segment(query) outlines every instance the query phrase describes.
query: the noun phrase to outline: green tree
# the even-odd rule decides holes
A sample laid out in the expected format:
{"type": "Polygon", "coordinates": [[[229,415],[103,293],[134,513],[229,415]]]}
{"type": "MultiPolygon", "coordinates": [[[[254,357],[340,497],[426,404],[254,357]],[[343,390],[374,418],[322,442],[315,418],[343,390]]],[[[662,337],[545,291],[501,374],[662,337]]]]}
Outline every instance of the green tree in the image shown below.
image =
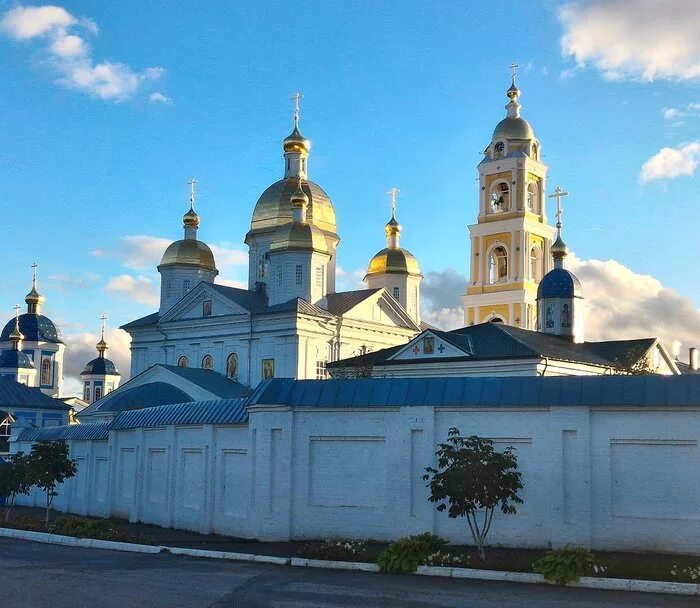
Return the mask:
{"type": "Polygon", "coordinates": [[[614,375],[647,375],[655,373],[651,365],[649,352],[641,346],[636,346],[631,348],[621,357],[616,358],[614,362],[615,366],[614,375]]]}
{"type": "Polygon", "coordinates": [[[10,513],[18,495],[27,495],[31,489],[32,483],[29,467],[29,457],[20,451],[7,457],[5,464],[0,464],[0,496],[5,497],[6,501],[5,508],[5,523],[9,520],[10,513]]]}
{"type": "Polygon", "coordinates": [[[69,458],[69,446],[65,441],[40,441],[34,444],[29,456],[31,477],[32,483],[46,493],[46,524],[48,528],[50,509],[54,498],[57,494],[56,489],[57,484],[62,483],[65,479],[73,477],[76,473],[77,469],[75,461],[69,458]]]}
{"type": "Polygon", "coordinates": [[[481,558],[485,562],[485,542],[491,527],[495,509],[499,508],[505,514],[516,514],[515,504],[522,504],[522,500],[517,494],[523,487],[514,448],[508,447],[502,452],[495,451],[491,440],[476,436],[462,437],[458,428],[449,428],[447,443],[440,443],[436,452],[438,466],[426,468],[427,473],[422,476],[431,492],[429,501],[437,504],[437,511],[447,511],[450,518],[465,517],[481,558]]]}

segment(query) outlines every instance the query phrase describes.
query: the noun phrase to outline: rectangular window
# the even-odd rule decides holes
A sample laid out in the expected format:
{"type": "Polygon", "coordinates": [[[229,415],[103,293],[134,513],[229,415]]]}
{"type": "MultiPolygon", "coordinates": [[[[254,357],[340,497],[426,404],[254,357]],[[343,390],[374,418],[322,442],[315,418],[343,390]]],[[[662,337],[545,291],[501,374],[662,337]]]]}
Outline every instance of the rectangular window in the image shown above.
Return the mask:
{"type": "Polygon", "coordinates": [[[423,348],[424,354],[434,354],[434,338],[432,337],[425,337],[423,341],[423,348]]]}
{"type": "Polygon", "coordinates": [[[172,296],[172,281],[167,281],[166,286],[166,296],[169,298],[173,297],[172,296]]]}
{"type": "Polygon", "coordinates": [[[283,280],[283,268],[278,266],[277,270],[277,274],[276,281],[278,286],[282,286],[283,280]]]}
{"type": "Polygon", "coordinates": [[[211,316],[212,314],[212,300],[204,300],[203,303],[203,316],[211,316]]]}
{"type": "Polygon", "coordinates": [[[295,273],[296,285],[303,285],[303,269],[302,265],[296,265],[295,273]]]}
{"type": "Polygon", "coordinates": [[[3,420],[0,420],[0,453],[5,454],[9,452],[9,439],[11,432],[11,427],[10,418],[8,417],[3,420]]]}
{"type": "Polygon", "coordinates": [[[393,290],[393,296],[398,302],[400,295],[400,288],[398,287],[394,287],[393,290]]]}
{"type": "Polygon", "coordinates": [[[316,287],[322,290],[323,288],[323,268],[324,267],[320,266],[316,268],[316,287]]]}
{"type": "Polygon", "coordinates": [[[185,295],[189,292],[190,288],[190,280],[184,280],[183,283],[183,295],[185,295]]]}
{"type": "Polygon", "coordinates": [[[84,390],[84,401],[90,403],[90,398],[91,394],[89,385],[86,384],[84,390]]]}
{"type": "Polygon", "coordinates": [[[262,375],[263,379],[271,379],[275,377],[275,359],[273,358],[262,359],[262,375]]]}
{"type": "Polygon", "coordinates": [[[95,401],[99,400],[101,398],[102,394],[102,388],[100,387],[95,387],[95,401]]]}
{"type": "Polygon", "coordinates": [[[326,360],[318,360],[316,366],[316,380],[324,380],[328,377],[326,369],[326,360]]]}

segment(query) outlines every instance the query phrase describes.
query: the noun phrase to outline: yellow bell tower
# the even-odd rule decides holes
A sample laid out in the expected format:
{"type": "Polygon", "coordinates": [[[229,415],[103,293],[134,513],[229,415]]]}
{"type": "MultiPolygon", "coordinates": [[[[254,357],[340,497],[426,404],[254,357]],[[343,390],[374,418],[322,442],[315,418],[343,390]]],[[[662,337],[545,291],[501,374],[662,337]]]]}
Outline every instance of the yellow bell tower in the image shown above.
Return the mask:
{"type": "Polygon", "coordinates": [[[471,245],[470,280],[462,300],[466,325],[489,321],[505,323],[527,329],[537,329],[537,284],[551,268],[551,246],[554,230],[546,221],[545,197],[546,165],[542,163],[540,145],[529,123],[520,116],[519,91],[515,83],[515,63],[511,85],[506,92],[509,102],[506,106],[507,116],[496,126],[490,143],[484,152],[484,158],[479,164],[479,209],[477,223],[469,226],[471,245]]]}

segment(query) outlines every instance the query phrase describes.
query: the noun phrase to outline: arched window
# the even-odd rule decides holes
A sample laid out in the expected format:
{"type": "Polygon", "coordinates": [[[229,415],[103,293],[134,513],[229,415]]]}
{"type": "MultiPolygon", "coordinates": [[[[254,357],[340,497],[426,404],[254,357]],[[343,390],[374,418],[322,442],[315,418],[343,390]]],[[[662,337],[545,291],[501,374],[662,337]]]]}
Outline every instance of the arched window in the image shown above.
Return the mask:
{"type": "Polygon", "coordinates": [[[265,253],[261,253],[259,257],[258,274],[259,278],[264,278],[267,273],[267,262],[265,253]]]}
{"type": "Polygon", "coordinates": [[[494,145],[494,158],[498,159],[503,157],[505,148],[504,142],[500,141],[494,145]]]}
{"type": "Polygon", "coordinates": [[[539,196],[538,185],[534,182],[529,182],[527,190],[527,210],[537,213],[539,212],[539,196]]]}
{"type": "Polygon", "coordinates": [[[232,353],[227,356],[226,376],[230,379],[236,381],[238,380],[238,357],[237,353],[232,353]]]}
{"type": "Polygon", "coordinates": [[[41,365],[41,380],[40,378],[41,385],[52,385],[52,367],[50,359],[47,358],[42,360],[41,365]]]}
{"type": "Polygon", "coordinates": [[[178,360],[178,364],[177,362],[178,367],[182,367],[185,368],[189,367],[189,362],[187,357],[185,356],[181,356],[178,360]]]}
{"type": "Polygon", "coordinates": [[[207,354],[202,359],[202,368],[208,370],[212,370],[214,365],[213,358],[212,356],[207,354]]]}
{"type": "Polygon", "coordinates": [[[489,322],[494,323],[504,323],[504,320],[500,317],[495,316],[489,320],[489,322]]]}
{"type": "Polygon", "coordinates": [[[491,213],[497,213],[506,211],[510,208],[509,199],[510,196],[508,183],[501,181],[492,187],[491,194],[491,213]]]}
{"type": "Polygon", "coordinates": [[[534,246],[536,247],[532,247],[530,254],[530,277],[532,281],[539,282],[542,278],[543,270],[542,257],[542,253],[540,247],[534,246]]]}
{"type": "Polygon", "coordinates": [[[496,246],[491,252],[489,258],[489,282],[492,284],[505,281],[507,280],[508,266],[508,262],[506,249],[502,246],[496,246]]]}
{"type": "Polygon", "coordinates": [[[533,160],[538,160],[538,155],[539,151],[538,146],[537,144],[533,144],[532,147],[532,156],[533,160]]]}

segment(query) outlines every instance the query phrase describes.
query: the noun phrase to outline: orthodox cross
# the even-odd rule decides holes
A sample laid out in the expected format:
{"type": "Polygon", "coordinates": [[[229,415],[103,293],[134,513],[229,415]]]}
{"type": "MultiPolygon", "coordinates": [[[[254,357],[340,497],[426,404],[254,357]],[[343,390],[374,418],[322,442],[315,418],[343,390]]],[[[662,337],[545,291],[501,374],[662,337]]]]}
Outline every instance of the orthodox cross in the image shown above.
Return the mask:
{"type": "Polygon", "coordinates": [[[557,210],[556,214],[557,218],[557,223],[556,225],[559,235],[561,234],[562,220],[562,210],[561,199],[564,197],[569,195],[569,193],[564,191],[560,186],[557,186],[553,194],[548,195],[548,198],[557,198],[557,210]]]}
{"type": "Polygon", "coordinates": [[[517,75],[517,70],[518,66],[517,62],[513,61],[513,62],[509,67],[511,71],[512,78],[513,84],[515,81],[515,79],[517,75]]]}
{"type": "Polygon", "coordinates": [[[196,178],[191,178],[189,182],[186,183],[190,186],[190,201],[192,209],[194,209],[195,197],[196,197],[195,190],[195,186],[197,182],[196,178]]]}
{"type": "Polygon", "coordinates": [[[102,321],[101,330],[101,335],[103,341],[106,327],[106,322],[107,318],[104,314],[100,317],[101,323],[102,321]]]}
{"type": "Polygon", "coordinates": [[[31,266],[31,267],[33,271],[33,286],[36,287],[37,273],[38,265],[35,261],[31,266]]]}
{"type": "Polygon", "coordinates": [[[18,324],[19,314],[20,308],[19,304],[16,304],[14,307],[15,312],[16,324],[17,326],[18,324]]]}
{"type": "Polygon", "coordinates": [[[294,124],[295,128],[298,128],[300,109],[300,100],[304,97],[300,92],[296,92],[292,98],[294,101],[294,124]]]}
{"type": "Polygon", "coordinates": [[[396,217],[395,216],[397,203],[397,194],[401,191],[394,186],[390,191],[386,192],[391,196],[390,204],[391,203],[392,218],[396,217]]]}

